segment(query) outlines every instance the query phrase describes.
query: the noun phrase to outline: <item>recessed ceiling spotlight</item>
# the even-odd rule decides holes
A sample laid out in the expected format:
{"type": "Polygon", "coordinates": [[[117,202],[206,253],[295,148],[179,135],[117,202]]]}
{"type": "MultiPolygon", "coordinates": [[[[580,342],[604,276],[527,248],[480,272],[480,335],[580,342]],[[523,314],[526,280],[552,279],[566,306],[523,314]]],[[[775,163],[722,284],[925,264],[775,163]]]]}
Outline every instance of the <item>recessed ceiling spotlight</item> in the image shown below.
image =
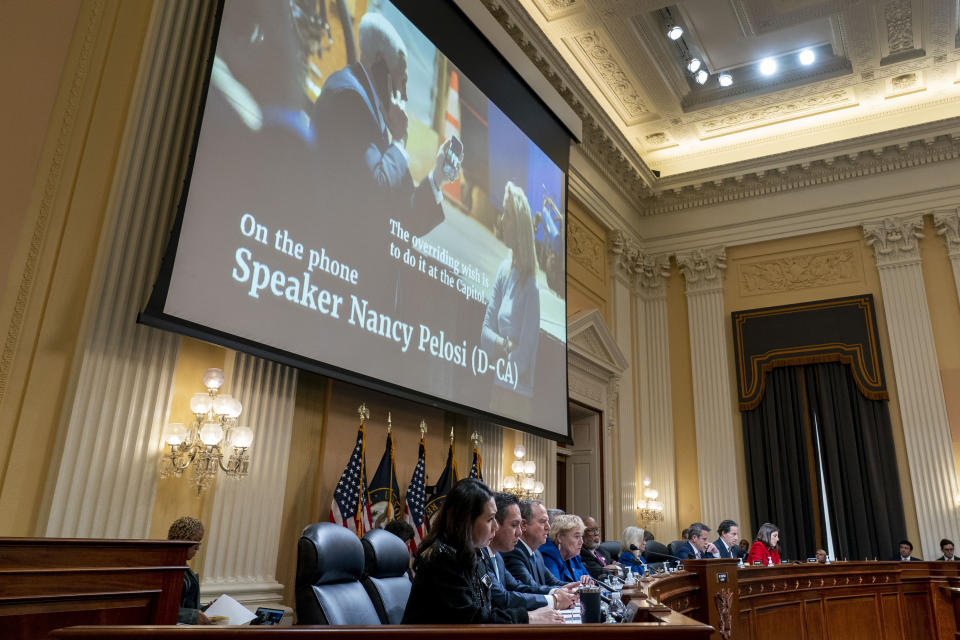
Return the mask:
{"type": "Polygon", "coordinates": [[[799,52],[798,57],[800,63],[805,66],[811,65],[816,59],[816,55],[814,51],[810,49],[804,49],[799,52]]]}
{"type": "Polygon", "coordinates": [[[774,58],[768,57],[761,60],[759,67],[760,71],[763,75],[768,76],[773,75],[777,70],[777,62],[774,58]]]}
{"type": "Polygon", "coordinates": [[[703,63],[698,58],[694,57],[688,61],[687,68],[691,73],[695,73],[699,70],[703,63]]]}
{"type": "Polygon", "coordinates": [[[695,79],[697,83],[701,85],[705,84],[709,77],[709,73],[704,69],[700,69],[695,75],[695,79]]]}
{"type": "Polygon", "coordinates": [[[732,76],[728,73],[721,73],[718,77],[719,84],[723,87],[728,87],[732,85],[733,81],[732,76]]]}
{"type": "Polygon", "coordinates": [[[677,40],[683,35],[684,31],[680,26],[676,25],[669,25],[666,33],[667,37],[673,40],[677,40]]]}

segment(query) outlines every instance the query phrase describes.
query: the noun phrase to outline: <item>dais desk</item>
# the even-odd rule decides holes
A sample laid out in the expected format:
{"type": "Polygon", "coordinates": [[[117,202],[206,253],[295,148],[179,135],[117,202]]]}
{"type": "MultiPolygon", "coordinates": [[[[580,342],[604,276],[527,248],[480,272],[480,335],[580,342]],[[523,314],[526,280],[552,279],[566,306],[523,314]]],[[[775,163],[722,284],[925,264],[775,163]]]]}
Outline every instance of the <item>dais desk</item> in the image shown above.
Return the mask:
{"type": "Polygon", "coordinates": [[[960,563],[926,562],[840,562],[827,565],[809,563],[737,569],[736,560],[689,560],[684,563],[684,571],[653,579],[643,585],[650,595],[676,610],[715,627],[714,640],[848,640],[864,638],[890,640],[954,640],[960,637],[960,563]]]}

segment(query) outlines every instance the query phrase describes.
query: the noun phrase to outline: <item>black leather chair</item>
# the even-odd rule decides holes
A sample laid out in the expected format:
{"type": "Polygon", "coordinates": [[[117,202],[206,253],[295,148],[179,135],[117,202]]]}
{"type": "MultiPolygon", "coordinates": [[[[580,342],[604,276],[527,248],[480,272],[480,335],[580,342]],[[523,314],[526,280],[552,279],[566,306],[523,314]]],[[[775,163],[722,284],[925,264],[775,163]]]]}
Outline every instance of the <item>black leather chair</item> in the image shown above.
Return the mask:
{"type": "Polygon", "coordinates": [[[400,624],[402,619],[412,584],[408,576],[409,556],[406,544],[397,536],[382,529],[373,529],[365,534],[362,540],[365,563],[365,575],[362,582],[383,624],[400,624]]]}
{"type": "Polygon", "coordinates": [[[644,551],[644,558],[648,563],[655,563],[668,562],[672,561],[671,555],[673,555],[667,547],[663,543],[653,540],[646,543],[644,551]]]}
{"type": "Polygon", "coordinates": [[[317,523],[307,526],[302,532],[298,545],[298,558],[295,588],[298,624],[361,625],[379,625],[380,619],[374,606],[360,580],[364,571],[364,557],[363,546],[355,533],[344,527],[331,523],[317,523]]]}
{"type": "Polygon", "coordinates": [[[679,554],[680,549],[686,542],[681,540],[677,540],[670,543],[668,547],[670,554],[675,556],[679,554]]]}
{"type": "Polygon", "coordinates": [[[607,552],[614,561],[618,559],[621,553],[621,545],[619,541],[604,541],[599,544],[599,548],[607,552]]]}

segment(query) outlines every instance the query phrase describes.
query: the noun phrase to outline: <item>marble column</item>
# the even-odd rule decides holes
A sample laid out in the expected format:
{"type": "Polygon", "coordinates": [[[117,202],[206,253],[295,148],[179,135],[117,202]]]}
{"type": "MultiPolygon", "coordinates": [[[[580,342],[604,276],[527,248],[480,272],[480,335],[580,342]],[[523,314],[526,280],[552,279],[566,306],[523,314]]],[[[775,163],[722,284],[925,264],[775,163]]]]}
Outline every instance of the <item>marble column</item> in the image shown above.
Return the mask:
{"type": "Polygon", "coordinates": [[[295,369],[246,354],[234,353],[232,365],[227,365],[225,391],[240,400],[244,409],[238,422],[254,430],[249,475],[241,480],[218,475],[207,532],[204,572],[200,599],[205,601],[226,593],[251,608],[264,605],[278,606],[283,598],[283,586],[275,579],[287,468],[290,452],[297,375],[295,369]]]}
{"type": "Polygon", "coordinates": [[[690,340],[701,508],[701,521],[713,527],[725,518],[739,518],[740,511],[736,470],[735,429],[732,402],[732,386],[728,357],[723,285],[726,262],[725,250],[721,247],[695,250],[677,254],[676,260],[685,278],[690,340]]]}
{"type": "MultiPolygon", "coordinates": [[[[657,490],[664,507],[664,521],[647,523],[660,539],[669,539],[679,531],[677,517],[675,460],[670,368],[666,281],[670,274],[669,255],[663,254],[655,256],[641,256],[637,280],[638,353],[637,360],[640,469],[640,482],[649,477],[653,489],[657,490]]],[[[637,500],[643,499],[641,485],[637,500]]]]}
{"type": "Polygon", "coordinates": [[[213,11],[210,3],[157,3],[145,38],[144,53],[119,156],[84,314],[85,336],[80,337],[82,350],[70,375],[73,381],[73,400],[67,400],[58,460],[51,475],[43,536],[58,537],[147,538],[158,478],[158,459],[181,338],[134,322],[144,303],[144,293],[150,291],[173,221],[183,165],[189,150],[189,131],[202,82],[198,71],[185,81],[184,69],[200,69],[196,58],[207,51],[213,11]]]}
{"type": "Polygon", "coordinates": [[[639,260],[641,255],[635,243],[618,232],[612,239],[609,251],[613,277],[611,307],[612,332],[619,348],[626,359],[627,366],[618,377],[611,382],[608,394],[608,427],[613,455],[613,491],[608,491],[609,499],[615,506],[613,531],[622,531],[625,526],[636,525],[637,482],[637,450],[634,369],[636,354],[634,339],[634,291],[639,260]]]}
{"type": "Polygon", "coordinates": [[[960,206],[950,210],[938,211],[934,212],[934,222],[938,229],[937,233],[943,238],[946,244],[954,275],[954,280],[958,296],[958,302],[960,302],[960,206]]]}
{"type": "Polygon", "coordinates": [[[960,520],[954,500],[960,491],[951,443],[951,436],[923,277],[918,239],[923,237],[923,214],[886,219],[862,225],[865,237],[875,251],[893,360],[893,376],[895,380],[924,557],[931,558],[939,555],[938,539],[960,530],[960,520]]]}

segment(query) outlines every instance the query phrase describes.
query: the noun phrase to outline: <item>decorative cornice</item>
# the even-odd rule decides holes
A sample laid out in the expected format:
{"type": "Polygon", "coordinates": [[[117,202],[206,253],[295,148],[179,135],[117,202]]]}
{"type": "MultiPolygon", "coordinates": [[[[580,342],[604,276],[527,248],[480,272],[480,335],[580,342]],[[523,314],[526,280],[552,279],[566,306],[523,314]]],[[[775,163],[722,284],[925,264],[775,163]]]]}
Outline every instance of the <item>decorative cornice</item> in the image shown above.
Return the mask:
{"type": "MultiPolygon", "coordinates": [[[[726,165],[720,165],[687,174],[677,174],[661,179],[654,176],[634,147],[577,76],[527,11],[515,0],[482,0],[485,7],[582,120],[583,134],[582,153],[643,217],[759,197],[960,158],[960,118],[945,120],[726,165]]],[[[862,68],[871,59],[845,30],[843,39],[848,42],[854,69],[862,68]]],[[[869,0],[854,0],[847,8],[856,10],[855,14],[844,13],[843,20],[860,20],[874,15],[869,0]]],[[[819,84],[830,96],[850,83],[842,77],[819,84]]],[[[903,65],[888,65],[876,77],[894,76],[911,72],[903,65]]],[[[845,4],[838,1],[817,8],[829,14],[839,13],[845,4]]],[[[852,120],[867,122],[879,117],[889,117],[895,111],[868,115],[852,120]]],[[[775,16],[764,13],[759,23],[761,32],[775,16]]],[[[931,105],[955,100],[952,96],[931,105]]],[[[803,13],[792,12],[791,21],[803,13]]],[[[804,96],[791,96],[788,102],[804,96]]],[[[758,110],[769,105],[758,104],[758,110]]]]}
{"type": "Polygon", "coordinates": [[[886,218],[881,221],[863,224],[863,230],[867,243],[874,247],[878,268],[892,267],[907,264],[919,263],[921,259],[918,240],[925,237],[920,231],[923,227],[923,214],[912,214],[907,216],[886,218]]]}
{"type": "Polygon", "coordinates": [[[786,165],[772,169],[762,169],[716,180],[688,185],[659,193],[643,200],[643,214],[648,216],[762,196],[861,177],[868,176],[960,158],[960,138],[950,134],[937,135],[933,140],[923,139],[855,152],[849,152],[812,161],[786,165]]]}
{"type": "Polygon", "coordinates": [[[949,256],[954,259],[960,259],[960,206],[951,210],[937,211],[934,212],[934,224],[938,227],[937,234],[943,238],[946,244],[949,256]]]}
{"type": "Polygon", "coordinates": [[[676,261],[685,279],[687,294],[718,290],[722,290],[724,273],[726,269],[726,256],[724,247],[702,248],[676,254],[676,261]]]}

